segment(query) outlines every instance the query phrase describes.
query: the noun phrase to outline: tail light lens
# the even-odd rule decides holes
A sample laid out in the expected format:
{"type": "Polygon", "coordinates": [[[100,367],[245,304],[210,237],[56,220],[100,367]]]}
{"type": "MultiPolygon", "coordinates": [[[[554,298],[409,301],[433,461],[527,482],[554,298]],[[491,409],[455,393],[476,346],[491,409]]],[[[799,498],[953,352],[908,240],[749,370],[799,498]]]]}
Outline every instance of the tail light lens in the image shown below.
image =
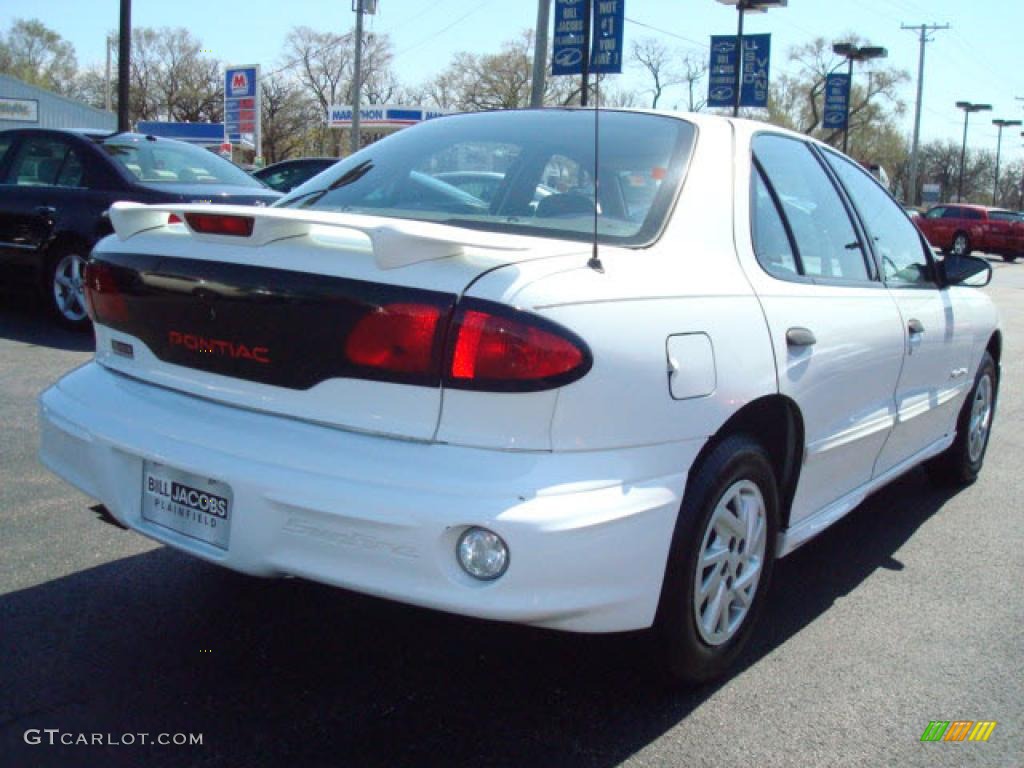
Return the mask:
{"type": "Polygon", "coordinates": [[[394,303],[375,308],[358,320],[346,339],[345,352],[348,361],[380,380],[423,384],[436,383],[440,378],[447,387],[482,391],[525,392],[553,389],[579,379],[588,372],[592,364],[591,354],[582,339],[564,328],[546,319],[499,304],[472,299],[461,302],[452,317],[447,307],[421,303],[394,303]]]}
{"type": "Polygon", "coordinates": [[[377,308],[361,318],[350,333],[346,343],[346,354],[351,363],[383,372],[420,375],[437,374],[439,322],[442,316],[442,308],[428,304],[396,303],[377,308]]]}
{"type": "Polygon", "coordinates": [[[113,268],[105,262],[89,261],[86,265],[84,276],[84,289],[87,311],[93,322],[107,323],[123,321],[127,319],[127,307],[113,268]]]}
{"type": "Polygon", "coordinates": [[[188,224],[197,233],[245,237],[250,237],[253,231],[255,221],[253,217],[216,214],[193,213],[186,213],[185,218],[188,224]]]}
{"type": "Polygon", "coordinates": [[[446,385],[457,388],[490,391],[524,392],[550,389],[567,384],[580,378],[588,372],[592,364],[592,358],[586,344],[577,336],[566,329],[543,318],[497,304],[471,300],[459,305],[452,328],[446,385]]]}

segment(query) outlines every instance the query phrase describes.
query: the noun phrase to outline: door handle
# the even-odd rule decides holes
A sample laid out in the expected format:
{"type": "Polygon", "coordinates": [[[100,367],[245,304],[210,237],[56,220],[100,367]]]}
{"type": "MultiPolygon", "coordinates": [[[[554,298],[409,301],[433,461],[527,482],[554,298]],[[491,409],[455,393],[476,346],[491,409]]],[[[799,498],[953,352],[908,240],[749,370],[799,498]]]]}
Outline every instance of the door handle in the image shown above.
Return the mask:
{"type": "Polygon", "coordinates": [[[913,318],[908,321],[908,330],[911,335],[917,335],[922,334],[926,331],[924,325],[917,318],[913,318]]]}
{"type": "Polygon", "coordinates": [[[38,216],[49,219],[56,215],[57,211],[55,207],[47,205],[43,205],[35,208],[35,212],[38,216]]]}
{"type": "Polygon", "coordinates": [[[808,347],[816,344],[816,337],[812,331],[803,327],[792,327],[786,331],[786,342],[789,347],[808,347]]]}

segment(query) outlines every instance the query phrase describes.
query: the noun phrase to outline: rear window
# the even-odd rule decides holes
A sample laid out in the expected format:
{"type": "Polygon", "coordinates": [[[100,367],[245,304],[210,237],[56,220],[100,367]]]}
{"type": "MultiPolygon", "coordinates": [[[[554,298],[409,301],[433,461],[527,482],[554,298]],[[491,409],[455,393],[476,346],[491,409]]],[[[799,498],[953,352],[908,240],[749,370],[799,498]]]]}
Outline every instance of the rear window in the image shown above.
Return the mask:
{"type": "Polygon", "coordinates": [[[593,236],[596,210],[598,240],[615,245],[643,245],[653,241],[661,230],[683,177],[695,138],[695,127],[677,118],[602,110],[599,119],[600,150],[596,183],[594,176],[594,111],[553,109],[480,113],[439,118],[391,136],[337,164],[329,174],[298,188],[275,205],[326,211],[351,212],[442,223],[497,232],[588,240],[593,236]]]}
{"type": "Polygon", "coordinates": [[[142,140],[138,141],[115,140],[102,143],[103,149],[138,180],[148,184],[225,184],[261,188],[262,184],[228,161],[206,150],[179,142],[142,140]]]}

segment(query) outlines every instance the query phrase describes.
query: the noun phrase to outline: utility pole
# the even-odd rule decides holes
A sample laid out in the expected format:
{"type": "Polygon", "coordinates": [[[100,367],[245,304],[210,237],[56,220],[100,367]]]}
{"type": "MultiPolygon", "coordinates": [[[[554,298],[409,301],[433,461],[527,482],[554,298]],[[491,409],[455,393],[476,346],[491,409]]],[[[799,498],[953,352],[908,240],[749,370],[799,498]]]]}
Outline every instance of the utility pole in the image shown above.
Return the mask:
{"type": "Polygon", "coordinates": [[[532,108],[539,108],[543,106],[546,77],[548,42],[548,33],[550,21],[550,14],[551,0],[538,0],[538,8],[534,42],[534,55],[531,86],[531,97],[530,104],[532,108]]]}
{"type": "Polygon", "coordinates": [[[925,45],[935,39],[928,36],[929,32],[946,30],[950,29],[950,25],[922,24],[917,26],[901,24],[901,30],[913,30],[919,32],[919,63],[914,125],[909,173],[909,192],[910,202],[914,205],[919,204],[918,183],[918,166],[920,127],[922,105],[925,56],[925,45]]]}
{"type": "Polygon", "coordinates": [[[112,60],[111,55],[112,37],[108,34],[105,39],[106,56],[105,83],[104,93],[105,97],[105,110],[109,112],[112,111],[111,76],[111,66],[112,60]]]}
{"type": "Polygon", "coordinates": [[[352,101],[351,154],[360,150],[360,111],[362,51],[363,16],[363,0],[353,0],[353,10],[356,14],[354,60],[352,89],[353,95],[352,101]]]}
{"type": "Polygon", "coordinates": [[[130,131],[129,108],[130,59],[132,28],[131,30],[131,0],[120,0],[119,39],[118,70],[118,133],[124,133],[130,131]]]}

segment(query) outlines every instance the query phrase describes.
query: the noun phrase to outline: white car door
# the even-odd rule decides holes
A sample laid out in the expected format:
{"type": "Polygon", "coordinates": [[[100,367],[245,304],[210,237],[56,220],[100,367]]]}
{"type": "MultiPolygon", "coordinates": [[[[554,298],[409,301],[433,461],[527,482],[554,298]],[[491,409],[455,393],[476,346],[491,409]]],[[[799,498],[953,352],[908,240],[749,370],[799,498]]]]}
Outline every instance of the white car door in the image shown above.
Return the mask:
{"type": "Polygon", "coordinates": [[[824,151],[825,156],[848,192],[868,235],[884,279],[901,315],[905,347],[905,357],[895,394],[897,417],[895,427],[877,462],[875,474],[879,475],[939,442],[953,431],[962,398],[972,383],[969,373],[972,332],[965,312],[959,311],[949,290],[941,290],[935,281],[931,256],[918,230],[894,200],[863,169],[836,153],[824,151]]]}
{"type": "Polygon", "coordinates": [[[902,320],[893,300],[880,281],[845,202],[821,160],[805,141],[768,133],[754,136],[750,206],[755,262],[746,269],[762,304],[773,340],[780,392],[796,401],[803,417],[805,436],[804,462],[792,507],[790,525],[797,524],[870,481],[874,465],[893,425],[893,396],[903,358],[902,320]]]}

